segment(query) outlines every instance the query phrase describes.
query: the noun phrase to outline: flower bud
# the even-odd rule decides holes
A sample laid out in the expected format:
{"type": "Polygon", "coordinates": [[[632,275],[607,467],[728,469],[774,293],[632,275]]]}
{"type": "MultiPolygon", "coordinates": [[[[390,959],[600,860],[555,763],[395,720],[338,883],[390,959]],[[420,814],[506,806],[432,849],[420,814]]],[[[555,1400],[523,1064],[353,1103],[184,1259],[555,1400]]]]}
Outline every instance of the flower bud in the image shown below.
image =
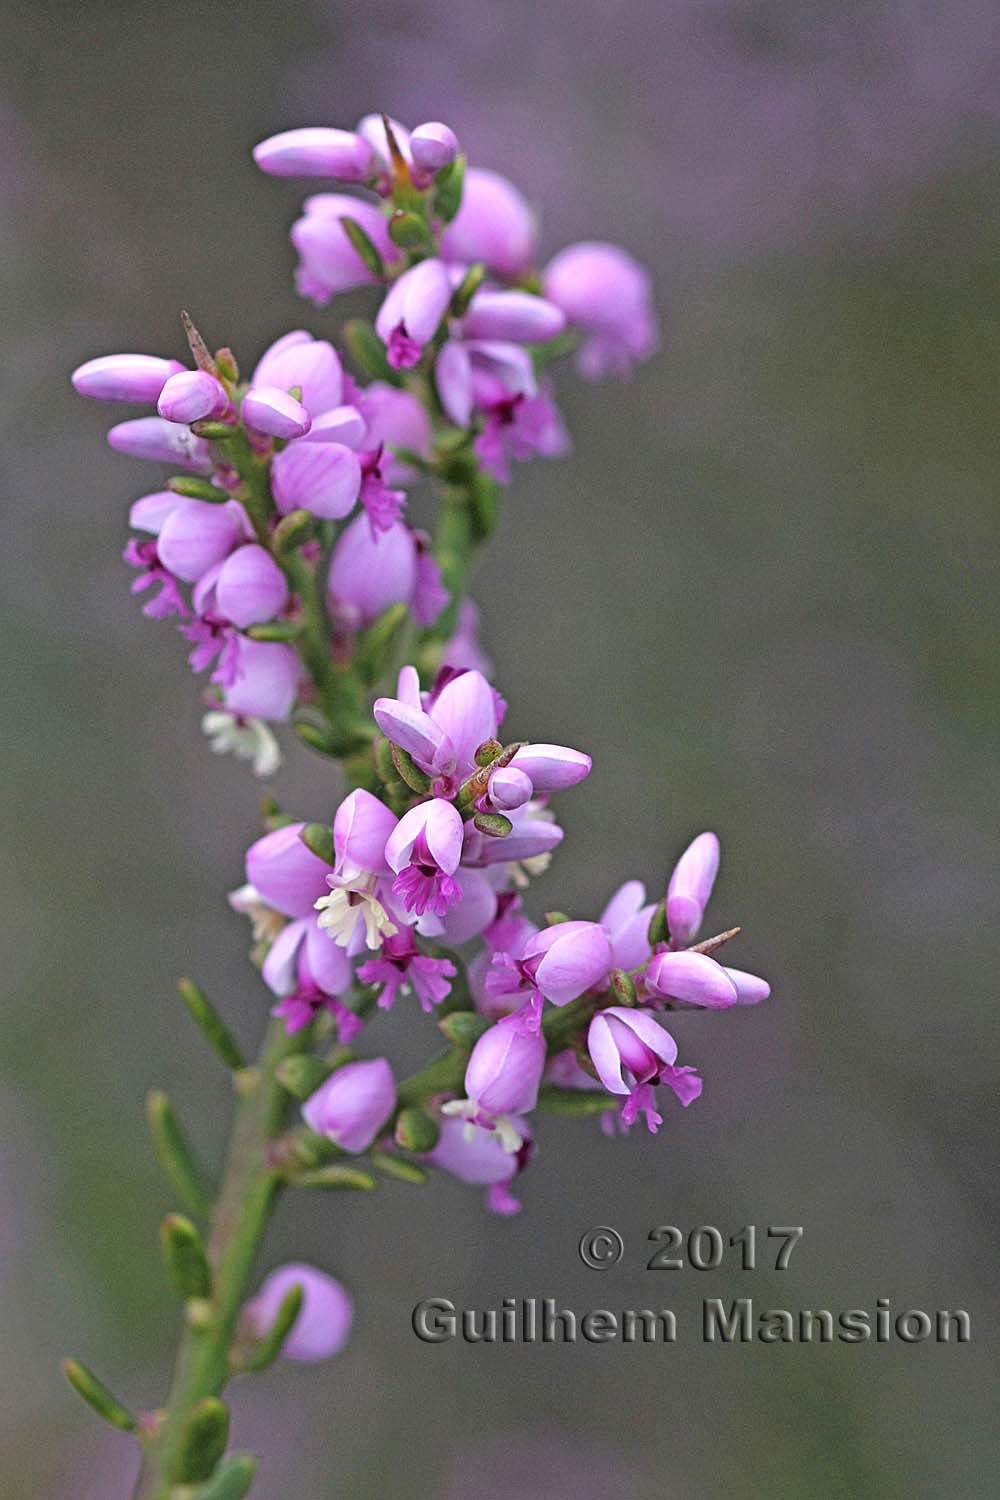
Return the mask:
{"type": "Polygon", "coordinates": [[[378,279],[357,248],[343,222],[348,216],[361,227],[385,264],[391,264],[398,259],[399,251],[389,237],[386,219],[374,206],[349,197],[332,195],[315,195],[307,201],[305,215],[294,223],[289,237],[301,260],[295,276],[298,292],[321,307],[334,295],[373,283],[378,279]]]}
{"type": "MultiPolygon", "coordinates": [[[[173,497],[175,502],[161,524],[157,544],[157,551],[163,565],[178,578],[189,583],[196,583],[210,569],[227,557],[242,536],[242,529],[235,509],[210,502],[173,497]]],[[[142,519],[133,519],[133,524],[143,525],[142,519]]],[[[132,515],[136,517],[137,509],[134,505],[132,515]]]]}
{"type": "Polygon", "coordinates": [[[486,1116],[493,1116],[527,1112],[535,1107],[546,1056],[546,1043],[540,1032],[527,1031],[515,1022],[503,1021],[487,1030],[474,1046],[465,1074],[465,1092],[486,1116]]]}
{"type": "Polygon", "coordinates": [[[306,847],[300,837],[305,823],[293,823],[269,833],[251,845],[246,854],[246,879],[267,905],[291,918],[312,917],[316,900],[327,893],[327,877],[331,868],[306,847]]]}
{"type": "Polygon", "coordinates": [[[274,457],[271,468],[272,490],[278,510],[283,514],[301,508],[324,519],[341,519],[350,513],[360,492],[362,476],[360,462],[356,454],[339,442],[295,443],[274,457]]]}
{"type": "Polygon", "coordinates": [[[458,140],[451,128],[441,122],[429,122],[416,127],[409,138],[413,164],[425,172],[435,173],[451,163],[458,153],[458,140]]]}
{"type": "Polygon", "coordinates": [[[639,881],[629,881],[622,885],[614,894],[601,914],[600,921],[611,941],[615,966],[626,971],[635,968],[647,958],[650,948],[648,931],[655,907],[646,903],[645,886],[639,881]]]}
{"type": "Polygon", "coordinates": [[[274,619],[285,606],[289,595],[288,585],[282,570],[263,546],[253,542],[239,548],[224,561],[215,582],[215,598],[220,613],[240,629],[274,619]]]}
{"type": "Polygon", "coordinates": [[[484,289],[476,293],[463,320],[463,333],[467,338],[535,343],[551,340],[564,330],[566,323],[565,314],[551,302],[525,291],[484,289]]]}
{"type": "Polygon", "coordinates": [[[156,407],[160,416],[174,423],[185,423],[222,417],[230,407],[229,396],[216,378],[204,370],[185,370],[170,376],[160,393],[156,407]]]}
{"type": "Polygon", "coordinates": [[[343,371],[339,356],[329,341],[314,339],[306,330],[294,330],[276,341],[262,356],[253,373],[251,388],[274,387],[285,393],[296,387],[301,391],[301,403],[313,419],[341,404],[343,397],[343,371]]]}
{"type": "Polygon", "coordinates": [[[536,249],[536,227],[534,215],[524,198],[512,184],[498,173],[483,168],[471,168],[465,175],[464,189],[460,209],[442,237],[442,252],[446,259],[467,264],[482,260],[494,273],[509,279],[516,279],[531,268],[536,249]]]}
{"type": "Polygon", "coordinates": [[[310,430],[311,418],[305,406],[285,391],[272,386],[259,386],[248,391],[242,402],[242,417],[247,426],[258,432],[281,439],[292,439],[301,437],[310,430]]]}
{"type": "Polygon", "coordinates": [[[403,524],[398,522],[374,535],[367,516],[362,514],[349,524],[338,539],[333,552],[329,577],[329,591],[333,605],[348,605],[353,612],[359,625],[367,625],[392,604],[411,602],[416,584],[416,548],[411,531],[403,524]]]}
{"type": "Polygon", "coordinates": [[[254,148],[253,155],[256,164],[263,172],[280,177],[325,177],[352,183],[363,183],[372,173],[373,153],[369,144],[360,136],[352,132],[326,127],[308,127],[284,132],[264,140],[254,148]]]}
{"type": "Polygon", "coordinates": [[[111,428],[107,436],[108,443],[115,450],[128,456],[150,461],[178,465],[190,472],[208,474],[213,470],[212,452],[207,442],[193,435],[188,428],[169,422],[158,416],[149,416],[126,421],[111,428]]]}
{"type": "Polygon", "coordinates": [[[385,857],[386,843],[398,823],[396,817],[376,796],[359,787],[349,794],[339,805],[332,824],[337,876],[349,880],[364,872],[387,876],[390,872],[385,857]]]}
{"type": "Polygon", "coordinates": [[[395,1105],[396,1093],[395,1080],[389,1063],[383,1058],[349,1063],[332,1075],[302,1107],[303,1117],[310,1128],[350,1153],[362,1153],[372,1144],[395,1105]]]}
{"type": "Polygon", "coordinates": [[[531,781],[535,791],[561,790],[578,784],[588,776],[592,768],[592,760],[588,755],[567,747],[543,744],[529,744],[518,749],[511,762],[511,767],[523,772],[531,781]]]}
{"type": "Polygon", "coordinates": [[[488,780],[488,796],[493,805],[500,809],[511,810],[520,807],[532,797],[534,788],[531,780],[524,771],[511,764],[494,772],[488,780]]]}
{"type": "Polygon", "coordinates": [[[297,1285],[302,1288],[303,1298],[301,1309],[281,1349],[283,1357],[300,1362],[316,1362],[333,1356],[343,1348],[350,1334],[353,1313],[351,1300],[339,1282],[308,1264],[290,1263],[275,1270],[266,1278],[257,1295],[245,1308],[245,1316],[259,1338],[263,1339],[270,1330],[290,1289],[297,1285]]]}
{"type": "Polygon", "coordinates": [[[736,988],[737,994],[736,1004],[743,1006],[757,1004],[769,998],[771,991],[769,983],[760,977],[744,971],[724,966],[724,972],[736,988]]]}
{"type": "Polygon", "coordinates": [[[411,368],[419,362],[424,348],[434,336],[450,304],[452,292],[451,280],[444,262],[437,258],[421,262],[405,273],[393,284],[380,309],[375,321],[376,332],[386,346],[390,367],[397,369],[411,368]]]}
{"type": "Polygon", "coordinates": [[[719,867],[720,850],[717,836],[708,831],[695,838],[677,862],[669,882],[666,904],[666,914],[671,936],[676,944],[689,944],[697,936],[719,867]]]}
{"type": "Polygon", "coordinates": [[[737,986],[720,964],[707,955],[688,951],[658,953],[650,960],[645,976],[647,988],[653,994],[692,1005],[711,1008],[725,1008],[736,1004],[738,1000],[737,986]]]}
{"type": "Polygon", "coordinates": [[[607,935],[599,924],[585,921],[567,921],[542,930],[526,944],[521,962],[530,965],[539,991],[556,1006],[569,1003],[606,978],[612,963],[611,945],[607,935]]]}
{"type": "Polygon", "coordinates": [[[280,643],[260,642],[241,635],[236,637],[235,680],[224,692],[224,705],[238,716],[264,720],[285,721],[293,707],[298,689],[300,668],[297,653],[292,647],[280,643]]]}
{"type": "Polygon", "coordinates": [[[577,359],[580,372],[590,379],[627,375],[635,363],[649,357],[657,346],[658,335],[648,272],[632,257],[620,247],[593,241],[569,246],[555,257],[543,273],[543,294],[563,310],[570,324],[585,334],[577,359]]]}
{"type": "Polygon", "coordinates": [[[175,360],[140,354],[115,354],[98,357],[86,362],[74,371],[71,378],[74,389],[81,395],[93,399],[144,404],[156,402],[168,379],[184,370],[184,366],[175,360]]]}

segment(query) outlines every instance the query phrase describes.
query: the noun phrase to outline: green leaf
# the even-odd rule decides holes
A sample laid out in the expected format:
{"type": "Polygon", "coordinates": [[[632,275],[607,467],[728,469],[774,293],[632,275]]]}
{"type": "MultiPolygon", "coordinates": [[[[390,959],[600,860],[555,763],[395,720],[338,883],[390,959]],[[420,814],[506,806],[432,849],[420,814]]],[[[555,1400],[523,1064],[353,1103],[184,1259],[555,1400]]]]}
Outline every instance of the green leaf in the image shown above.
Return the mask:
{"type": "Polygon", "coordinates": [[[211,1199],[200,1169],[166,1095],[160,1091],[151,1091],[147,1101],[147,1116],[156,1152],[162,1168],[175,1191],[189,1210],[197,1216],[207,1217],[211,1208],[211,1199]]]}
{"type": "Polygon", "coordinates": [[[332,830],[328,825],[314,823],[309,823],[303,828],[300,835],[301,840],[309,850],[319,858],[332,867],[335,863],[335,854],[332,830]]]}
{"type": "Polygon", "coordinates": [[[172,1456],[167,1477],[173,1483],[197,1483],[211,1478],[224,1454],[229,1432],[229,1412],[224,1403],[215,1397],[205,1397],[193,1407],[184,1425],[176,1451],[172,1456]]]}
{"type": "Polygon", "coordinates": [[[371,1151],[371,1161],[376,1170],[394,1179],[419,1186],[427,1181],[429,1174],[422,1166],[387,1152],[371,1151]]]}
{"type": "Polygon", "coordinates": [[[410,755],[400,746],[392,744],[392,761],[401,780],[413,791],[421,795],[428,793],[431,786],[431,778],[417,766],[410,755]]]}
{"type": "Polygon", "coordinates": [[[457,317],[461,317],[468,309],[473,297],[486,279],[487,269],[484,263],[476,262],[467,270],[452,299],[452,314],[457,317]]]}
{"type": "Polygon", "coordinates": [[[248,1493],[253,1482],[257,1468],[257,1460],[250,1455],[237,1455],[221,1464],[212,1478],[206,1484],[199,1486],[195,1493],[195,1500],[243,1500],[248,1493]]]}
{"type": "Polygon", "coordinates": [[[386,348],[370,323],[360,319],[352,319],[345,324],[342,331],[343,338],[352,357],[362,373],[374,379],[386,381],[397,387],[403,386],[403,376],[389,365],[386,348]]]}
{"type": "Polygon", "coordinates": [[[124,1407],[104,1384],[85,1366],[73,1359],[67,1358],[62,1361],[62,1372],[69,1383],[77,1393],[102,1419],[121,1431],[134,1432],[137,1427],[136,1417],[124,1407]]]}
{"type": "Polygon", "coordinates": [[[276,1070],[277,1079],[284,1089],[298,1099],[306,1100],[324,1083],[333,1070],[325,1063],[319,1059],[305,1054],[295,1054],[283,1060],[276,1070]]]}
{"type": "Polygon", "coordinates": [[[200,499],[213,503],[223,503],[231,499],[230,495],[207,480],[191,475],[172,476],[167,481],[166,488],[174,493],[185,497],[200,499]]]}
{"type": "Polygon", "coordinates": [[[618,1107],[622,1100],[603,1091],[561,1088],[551,1084],[544,1084],[539,1088],[538,1109],[563,1115],[590,1116],[607,1112],[618,1107]]]}
{"type": "Polygon", "coordinates": [[[271,1365],[279,1356],[284,1344],[300,1314],[304,1299],[304,1288],[299,1282],[288,1288],[280,1304],[273,1324],[246,1359],[243,1368],[252,1372],[259,1372],[271,1365]]]}
{"type": "Polygon", "coordinates": [[[292,511],[281,519],[275,527],[272,539],[274,547],[281,556],[291,552],[312,535],[314,528],[314,519],[309,511],[301,508],[292,511]]]}
{"type": "Polygon", "coordinates": [[[184,1004],[220,1060],[231,1070],[238,1071],[246,1067],[246,1061],[237,1043],[214,1006],[199,986],[189,979],[183,978],[178,981],[178,991],[184,1004]]]}
{"type": "Polygon", "coordinates": [[[162,1249],[169,1280],[175,1292],[185,1301],[196,1298],[207,1299],[211,1294],[211,1275],[205,1249],[201,1237],[193,1223],[181,1215],[171,1214],[162,1221],[160,1232],[162,1249]]]}
{"type": "Polygon", "coordinates": [[[513,826],[512,820],[502,813],[477,813],[473,820],[474,825],[477,830],[487,836],[498,838],[505,838],[512,832],[513,826]]]}
{"type": "Polygon", "coordinates": [[[466,157],[460,153],[452,163],[438,174],[435,183],[435,209],[438,216],[447,224],[455,218],[461,205],[464,187],[466,164],[466,157]]]}
{"type": "Polygon", "coordinates": [[[647,930],[647,940],[651,948],[668,940],[669,934],[666,917],[665,902],[660,902],[655,909],[647,930]]]}
{"type": "Polygon", "coordinates": [[[469,1010],[457,1010],[443,1017],[438,1023],[439,1028],[449,1041],[456,1045],[471,1049],[492,1023],[484,1016],[477,1012],[469,1010]]]}
{"type": "Polygon", "coordinates": [[[372,1191],[376,1185],[375,1179],[368,1173],[353,1167],[337,1164],[333,1164],[298,1174],[290,1179],[295,1186],[327,1190],[349,1190],[372,1191]]]}
{"type": "Polygon", "coordinates": [[[340,223],[353,248],[367,270],[377,279],[382,281],[386,280],[386,268],[379,252],[367,233],[356,220],[348,216],[340,216],[340,223]]]}

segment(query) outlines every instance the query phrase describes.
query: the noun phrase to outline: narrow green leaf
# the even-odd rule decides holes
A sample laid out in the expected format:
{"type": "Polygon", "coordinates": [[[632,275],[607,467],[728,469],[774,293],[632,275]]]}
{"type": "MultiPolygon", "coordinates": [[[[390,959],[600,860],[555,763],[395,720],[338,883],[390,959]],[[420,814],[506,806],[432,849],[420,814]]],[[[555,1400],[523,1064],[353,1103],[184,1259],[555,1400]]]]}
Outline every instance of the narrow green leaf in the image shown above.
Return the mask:
{"type": "Polygon", "coordinates": [[[469,267],[454,294],[452,300],[452,312],[454,316],[461,317],[468,309],[473,297],[486,279],[487,269],[484,263],[477,262],[469,267]]]}
{"type": "Polygon", "coordinates": [[[340,223],[353,248],[367,270],[378,280],[386,280],[386,269],[380,253],[367,233],[357,221],[349,216],[340,216],[340,223]]]}
{"type": "Polygon", "coordinates": [[[304,1287],[296,1282],[288,1288],[281,1302],[273,1324],[246,1359],[244,1366],[246,1370],[254,1372],[262,1371],[277,1359],[301,1311],[304,1299],[304,1287]]]}
{"type": "Polygon", "coordinates": [[[191,423],[191,430],[195,435],[211,441],[224,440],[234,437],[235,429],[231,424],[217,420],[203,419],[191,423]]]}
{"type": "Polygon", "coordinates": [[[151,1091],[147,1101],[147,1115],[156,1152],[162,1168],[172,1186],[189,1210],[197,1216],[207,1217],[211,1207],[211,1200],[201,1172],[166,1095],[160,1091],[151,1091]]]}
{"type": "Polygon", "coordinates": [[[400,386],[404,383],[401,374],[389,365],[386,348],[370,323],[360,319],[352,319],[345,324],[342,332],[343,338],[352,357],[362,373],[374,379],[387,381],[395,386],[400,386]]]}
{"type": "Polygon", "coordinates": [[[373,1167],[383,1174],[394,1179],[415,1185],[423,1184],[428,1180],[429,1174],[426,1169],[415,1163],[389,1153],[372,1151],[370,1157],[373,1167]]]}
{"type": "Polygon", "coordinates": [[[296,509],[281,518],[275,527],[272,539],[275,549],[281,556],[291,552],[312,535],[314,528],[314,519],[310,512],[304,509],[296,509]]]}
{"type": "Polygon", "coordinates": [[[211,1275],[205,1248],[198,1230],[190,1220],[180,1215],[172,1214],[163,1219],[160,1230],[161,1243],[166,1269],[173,1290],[185,1301],[195,1298],[206,1299],[211,1295],[211,1275]]]}
{"type": "Polygon", "coordinates": [[[620,1106],[621,1100],[615,1096],[596,1090],[562,1088],[544,1083],[539,1089],[538,1108],[545,1111],[566,1115],[587,1116],[605,1113],[620,1106]]]}
{"type": "Polygon", "coordinates": [[[437,215],[447,224],[455,218],[460,208],[463,194],[466,166],[466,157],[460,153],[450,165],[438,173],[435,184],[435,207],[437,215]]]}
{"type": "Polygon", "coordinates": [[[213,503],[223,503],[231,499],[230,495],[207,480],[191,475],[178,475],[167,480],[166,489],[184,497],[201,499],[213,503]]]}
{"type": "Polygon", "coordinates": [[[246,1061],[237,1043],[216,1009],[201,988],[189,979],[183,978],[178,981],[178,991],[184,1004],[220,1060],[230,1069],[236,1071],[246,1067],[246,1061]]]}
{"type": "Polygon", "coordinates": [[[334,1164],[299,1174],[290,1179],[295,1186],[327,1190],[353,1190],[370,1191],[376,1187],[375,1179],[369,1174],[359,1169],[344,1165],[334,1164]]]}
{"type": "Polygon", "coordinates": [[[281,620],[252,625],[247,628],[246,634],[253,640],[267,642],[291,642],[297,640],[303,633],[303,623],[293,620],[281,620]]]}
{"type": "Polygon", "coordinates": [[[257,1470],[257,1460],[250,1455],[237,1455],[221,1464],[212,1479],[197,1488],[194,1500],[243,1500],[249,1492],[257,1470]]]}
{"type": "Polygon", "coordinates": [[[647,939],[651,948],[668,940],[669,934],[666,917],[665,903],[660,902],[655,909],[647,930],[647,939]]]}
{"type": "Polygon", "coordinates": [[[491,1023],[486,1017],[477,1012],[469,1010],[459,1010],[446,1015],[438,1023],[439,1028],[449,1041],[456,1045],[471,1048],[490,1027],[491,1023]]]}
{"type": "Polygon", "coordinates": [[[319,858],[332,867],[335,863],[335,855],[332,828],[324,824],[310,823],[303,828],[300,835],[301,840],[309,850],[319,858]]]}
{"type": "Polygon", "coordinates": [[[197,1500],[241,1500],[248,1494],[257,1471],[257,1459],[249,1455],[240,1455],[220,1466],[212,1480],[198,1489],[197,1500]]]}
{"type": "Polygon", "coordinates": [[[392,749],[392,760],[400,779],[413,791],[421,795],[426,794],[431,788],[431,778],[416,765],[409,753],[397,745],[393,744],[392,749]]]}
{"type": "Polygon", "coordinates": [[[212,1478],[217,1467],[224,1454],[229,1432],[229,1412],[224,1403],[215,1397],[205,1397],[194,1406],[187,1418],[176,1451],[169,1466],[168,1479],[174,1483],[198,1483],[212,1478]]]}
{"type": "Polygon", "coordinates": [[[105,1421],[117,1429],[133,1433],[137,1427],[136,1418],[117,1399],[103,1383],[85,1366],[73,1359],[67,1358],[62,1361],[62,1372],[69,1383],[81,1398],[105,1421]]]}
{"type": "Polygon", "coordinates": [[[303,1054],[295,1054],[283,1060],[276,1070],[276,1077],[285,1090],[300,1100],[308,1099],[323,1083],[333,1070],[320,1059],[303,1054]]]}
{"type": "Polygon", "coordinates": [[[474,825],[477,830],[487,836],[498,838],[505,838],[511,833],[513,826],[512,820],[502,813],[477,813],[473,820],[474,825]]]}

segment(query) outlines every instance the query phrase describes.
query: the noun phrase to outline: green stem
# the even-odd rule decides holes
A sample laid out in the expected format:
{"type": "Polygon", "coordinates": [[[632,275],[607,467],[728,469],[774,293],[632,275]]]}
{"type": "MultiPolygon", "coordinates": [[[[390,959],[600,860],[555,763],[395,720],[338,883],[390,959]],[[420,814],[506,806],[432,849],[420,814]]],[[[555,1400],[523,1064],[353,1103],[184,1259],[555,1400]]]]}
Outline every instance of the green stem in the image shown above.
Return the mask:
{"type": "Polygon", "coordinates": [[[185,1326],[180,1340],[168,1400],[155,1436],[150,1440],[132,1500],[168,1500],[171,1489],[171,1470],[183,1438],[185,1418],[202,1398],[220,1395],[229,1377],[229,1355],[253,1266],[280,1188],[280,1179],[266,1158],[267,1143],[280,1133],[290,1099],[275,1077],[280,1062],[307,1046],[308,1031],[289,1037],[280,1022],[275,1022],[267,1033],[256,1068],[241,1075],[245,1082],[236,1114],[223,1183],[213,1213],[208,1253],[212,1271],[212,1314],[206,1326],[185,1326]]]}

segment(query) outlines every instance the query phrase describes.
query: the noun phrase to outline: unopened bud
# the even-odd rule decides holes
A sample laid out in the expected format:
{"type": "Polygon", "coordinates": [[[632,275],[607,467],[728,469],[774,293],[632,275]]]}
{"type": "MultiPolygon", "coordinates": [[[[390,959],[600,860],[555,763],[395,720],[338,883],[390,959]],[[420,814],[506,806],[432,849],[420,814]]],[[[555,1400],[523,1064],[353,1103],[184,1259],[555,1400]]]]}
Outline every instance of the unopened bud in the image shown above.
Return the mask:
{"type": "Polygon", "coordinates": [[[388,227],[388,233],[394,244],[402,248],[414,248],[425,243],[428,238],[428,228],[425,220],[417,213],[405,210],[399,210],[391,216],[388,227]]]}
{"type": "Polygon", "coordinates": [[[612,969],[609,979],[612,992],[620,1004],[627,1006],[635,1006],[637,1002],[637,993],[635,985],[629,974],[620,968],[612,969]]]}
{"type": "Polygon", "coordinates": [[[422,1155],[434,1149],[440,1135],[440,1127],[437,1121],[425,1110],[416,1105],[402,1110],[397,1119],[395,1129],[395,1140],[402,1149],[422,1155]]]}

